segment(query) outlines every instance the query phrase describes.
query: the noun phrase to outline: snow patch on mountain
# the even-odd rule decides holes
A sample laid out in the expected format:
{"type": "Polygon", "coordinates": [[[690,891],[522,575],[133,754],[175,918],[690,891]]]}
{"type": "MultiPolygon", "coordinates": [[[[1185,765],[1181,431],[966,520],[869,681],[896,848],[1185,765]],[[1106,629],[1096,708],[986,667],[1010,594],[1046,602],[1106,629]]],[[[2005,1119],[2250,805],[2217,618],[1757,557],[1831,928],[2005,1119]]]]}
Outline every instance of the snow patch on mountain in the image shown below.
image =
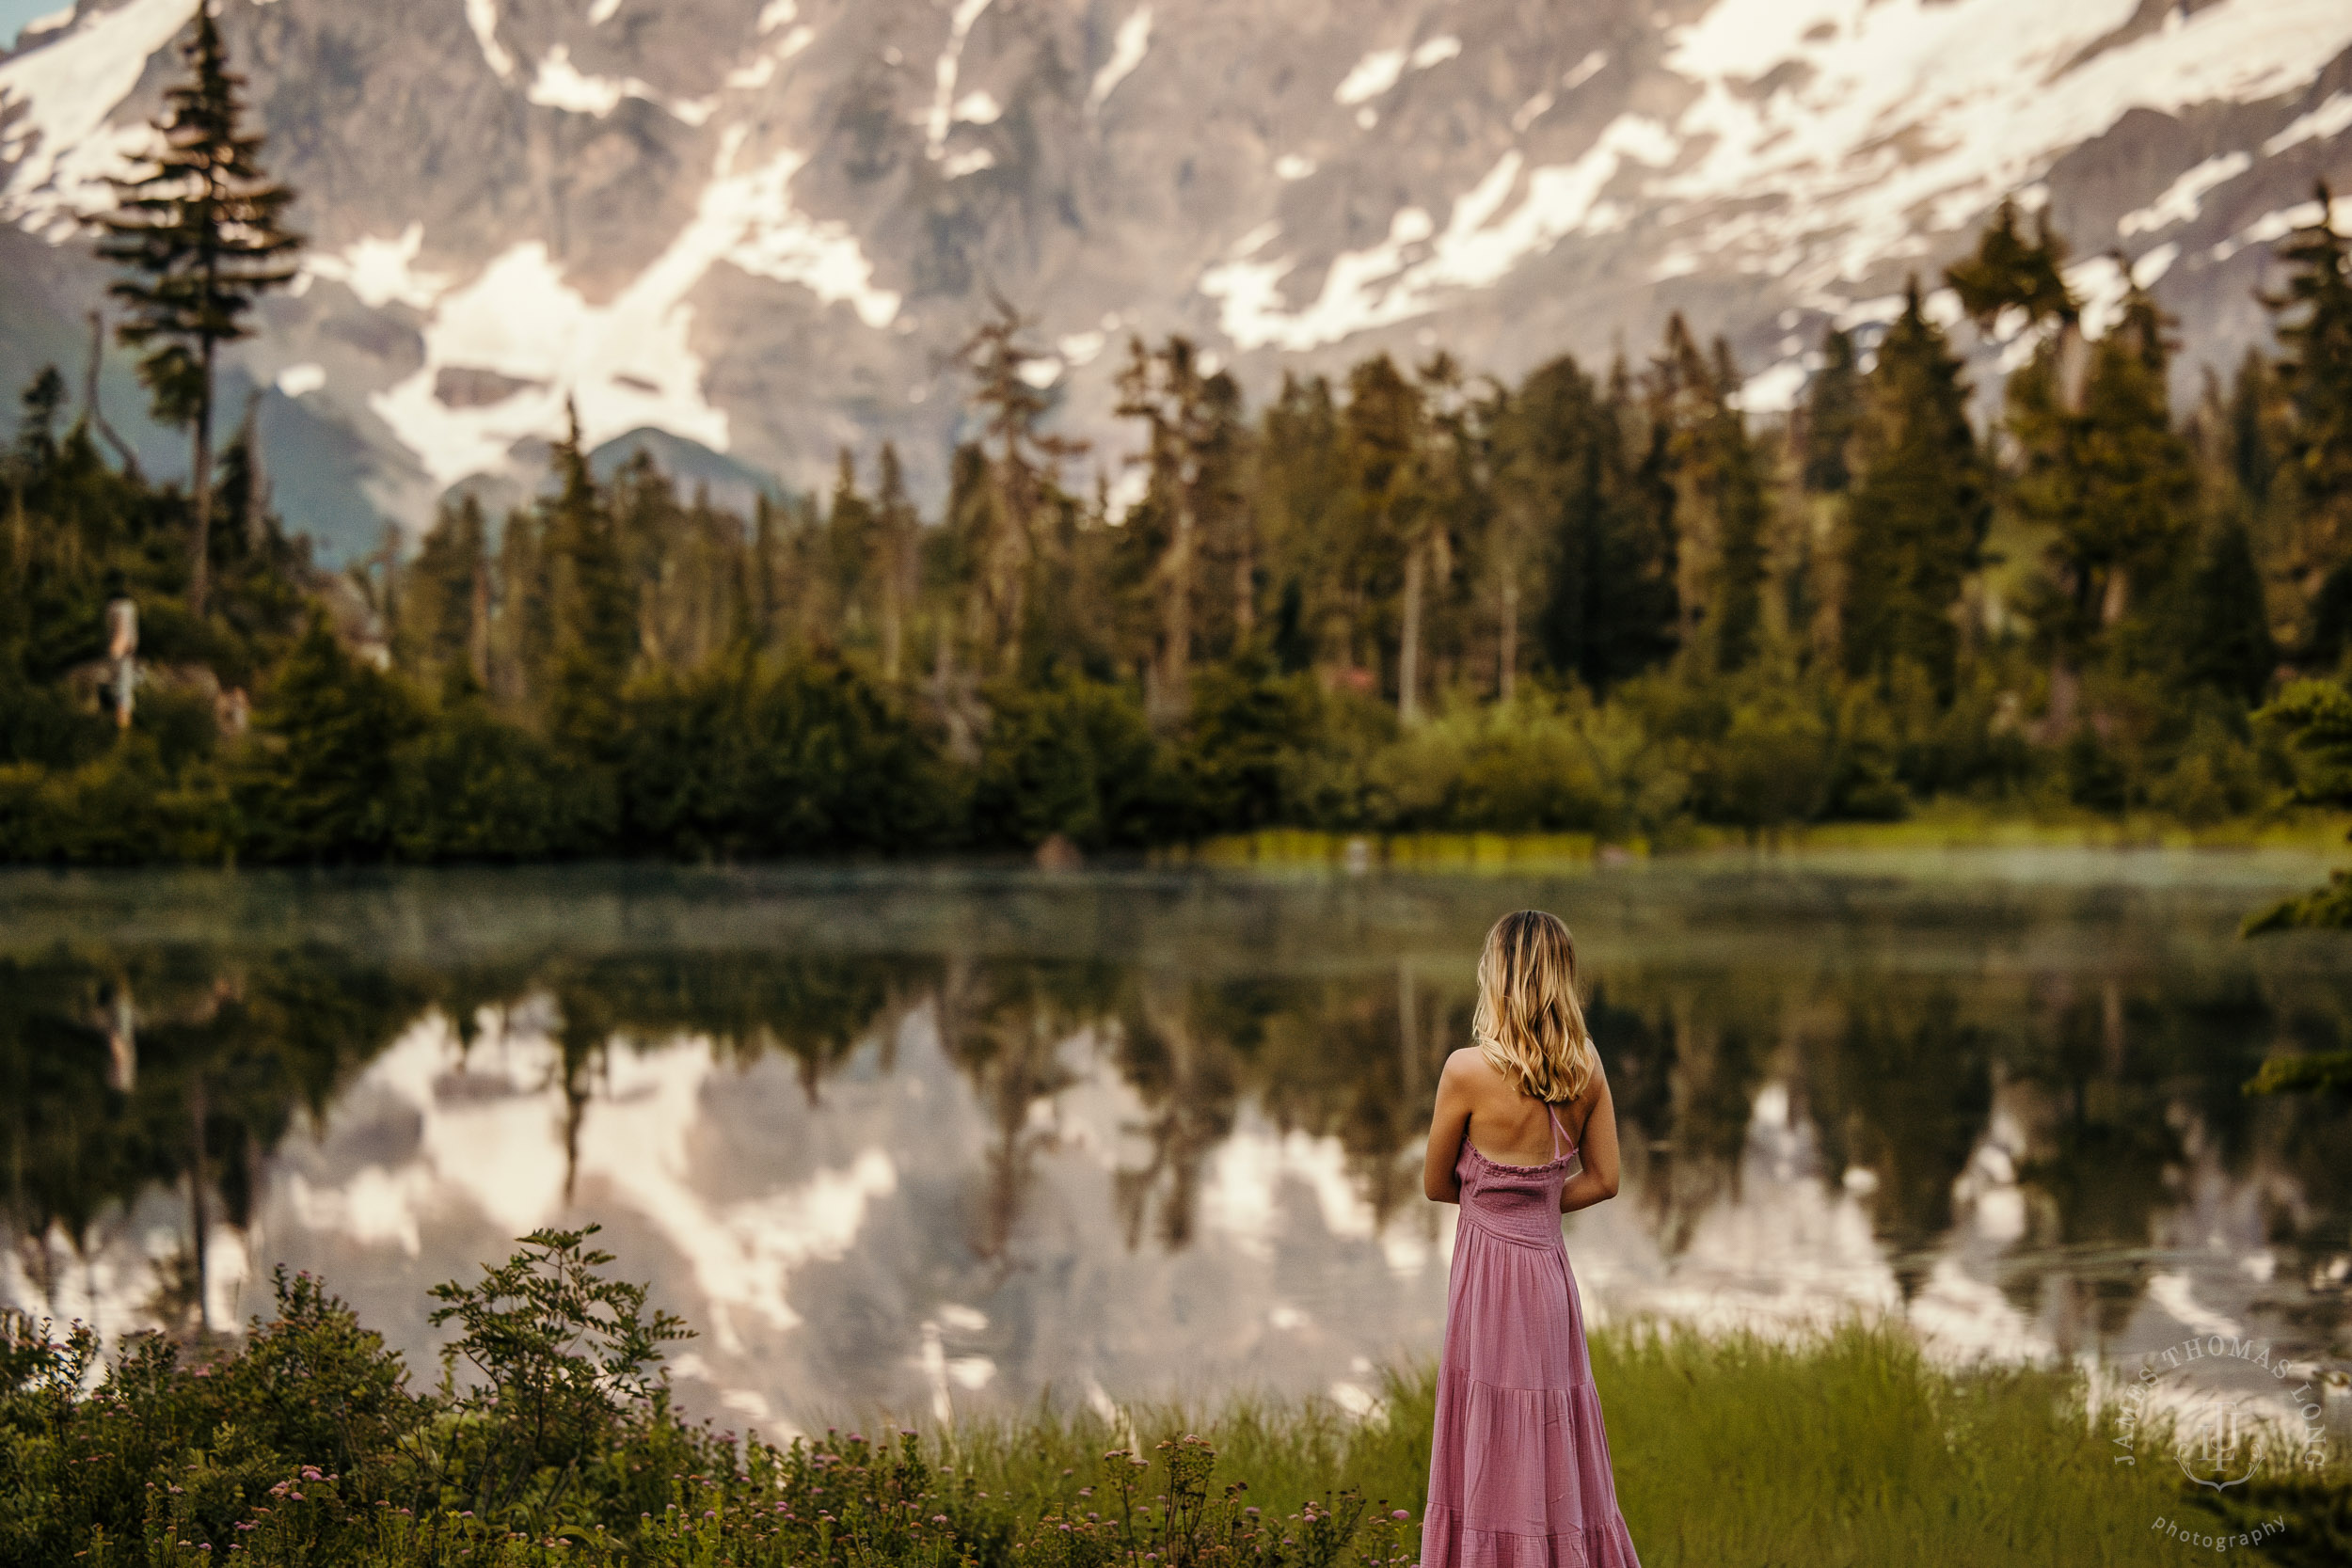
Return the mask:
{"type": "Polygon", "coordinates": [[[2264,153],[2274,156],[2310,140],[2330,138],[2352,127],[2352,91],[2334,92],[2321,106],[2300,117],[2264,144],[2264,153]]]}
{"type": "Polygon", "coordinates": [[[2241,0],[2170,18],[2162,28],[2092,51],[2133,18],[2138,0],[1724,0],[1673,37],[1665,65],[1701,88],[1675,129],[1706,151],[1655,188],[1668,200],[1720,201],[1770,190],[1775,200],[1712,225],[1703,247],[1736,265],[1816,286],[1857,277],[1908,247],[1923,212],[1930,230],[1954,230],[2038,173],[2057,153],[2104,133],[2135,106],[2170,112],[2201,102],[2259,100],[2300,86],[2352,40],[2352,10],[2338,0],[2241,0]],[[1776,73],[1787,80],[1763,95],[1753,85],[1776,73]]]}
{"type": "MultiPolygon", "coordinates": [[[[2321,221],[2322,208],[2320,201],[2313,199],[2268,213],[2229,238],[2215,245],[2208,253],[2212,261],[2222,261],[2253,245],[2267,245],[2286,237],[2297,229],[2311,227],[2321,221]]],[[[2341,233],[2352,223],[2352,196],[2334,197],[2326,213],[2331,227],[2341,233]]]]}
{"type": "Polygon", "coordinates": [[[169,43],[195,13],[197,0],[133,0],[111,10],[87,12],[69,31],[51,35],[0,66],[0,115],[10,116],[0,135],[0,158],[16,164],[0,194],[0,220],[40,229],[53,241],[72,233],[79,215],[111,202],[106,178],[122,172],[131,158],[151,142],[146,125],[111,126],[107,120],[138,84],[150,57],[169,43]]]}
{"type": "MultiPolygon", "coordinates": [[[[592,445],[639,427],[653,425],[723,451],[729,449],[729,419],[702,391],[703,361],[691,345],[693,312],[686,298],[716,264],[723,262],[752,275],[805,287],[826,304],[848,304],[870,328],[891,325],[900,296],[873,285],[871,264],[845,225],[815,221],[794,208],[788,191],[806,156],[788,150],[745,169],[735,168],[749,132],[739,125],[724,133],[714,177],[703,192],[696,215],[657,261],[609,303],[595,305],[555,267],[542,241],[512,245],[469,282],[428,300],[424,363],[414,374],[371,399],[371,405],[440,484],[501,467],[517,440],[561,432],[568,407],[576,408],[583,435],[592,445]],[[512,384],[506,395],[487,404],[453,406],[439,395],[443,371],[487,371],[512,384]]],[[[410,260],[416,244],[402,236],[410,260]]]]}
{"type": "Polygon", "coordinates": [[[954,121],[952,107],[955,99],[961,56],[972,28],[992,0],[960,0],[950,19],[948,37],[935,65],[933,103],[926,119],[926,152],[934,162],[944,157],[946,141],[954,121]]]}
{"type": "Polygon", "coordinates": [[[497,0],[465,0],[466,16],[485,62],[501,81],[512,82],[516,76],[516,60],[497,37],[499,19],[497,0]]]}
{"type": "Polygon", "coordinates": [[[2117,224],[2117,232],[2126,238],[2193,221],[2201,214],[2202,198],[2217,187],[2237,177],[2252,166],[2252,157],[2242,150],[2208,158],[2185,171],[2152,203],[2125,214],[2117,224]]]}
{"type": "Polygon", "coordinates": [[[624,100],[634,99],[655,104],[688,125],[699,126],[707,121],[717,106],[714,99],[671,101],[637,77],[612,78],[584,74],[570,60],[568,46],[557,42],[540,61],[526,96],[532,103],[599,118],[609,116],[624,100]]]}
{"type": "Polygon", "coordinates": [[[451,280],[440,274],[418,271],[415,264],[422,247],[422,223],[411,223],[397,239],[363,238],[337,252],[314,251],[305,258],[294,290],[297,296],[307,292],[311,278],[324,278],[342,283],[372,309],[395,302],[421,310],[429,309],[447,289],[451,280]]]}
{"type": "Polygon", "coordinates": [[[1334,258],[1315,302],[1294,311],[1282,295],[1281,282],[1297,265],[1295,256],[1258,261],[1240,255],[1204,272],[1200,292],[1220,302],[1221,329],[1244,351],[1268,346],[1297,353],[1438,309],[1451,293],[1492,286],[1523,261],[1574,232],[1604,232],[1623,223],[1623,212],[1600,198],[1628,163],[1660,166],[1675,157],[1678,145],[1661,121],[1628,114],[1613,121],[1585,153],[1572,164],[1525,170],[1521,151],[1512,149],[1453,208],[1443,231],[1417,206],[1397,211],[1381,244],[1334,258]]]}
{"type": "Polygon", "coordinates": [[[1149,48],[1152,20],[1152,7],[1140,6],[1122,21],[1115,36],[1112,54],[1093,78],[1087,100],[1089,111],[1098,110],[1113,92],[1141,62],[1149,48]]]}

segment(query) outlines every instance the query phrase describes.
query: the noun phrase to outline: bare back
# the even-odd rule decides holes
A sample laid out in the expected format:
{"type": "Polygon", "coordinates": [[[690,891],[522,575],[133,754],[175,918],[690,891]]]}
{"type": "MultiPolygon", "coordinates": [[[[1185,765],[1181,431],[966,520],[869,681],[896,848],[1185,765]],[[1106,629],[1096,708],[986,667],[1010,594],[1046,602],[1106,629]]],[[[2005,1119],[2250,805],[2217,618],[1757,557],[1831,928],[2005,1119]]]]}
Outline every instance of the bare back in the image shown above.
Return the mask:
{"type": "Polygon", "coordinates": [[[1553,1114],[1568,1142],[1576,1143],[1594,1099],[1594,1085],[1579,1100],[1549,1107],[1523,1093],[1518,1085],[1505,1080],[1475,1047],[1455,1051],[1444,1069],[1447,1073],[1460,1072],[1470,1112],[1465,1138],[1487,1159],[1503,1164],[1534,1165],[1547,1163],[1562,1152],[1551,1124],[1553,1114]]]}
{"type": "Polygon", "coordinates": [[[1554,1107],[1523,1093],[1518,1085],[1496,1070],[1475,1048],[1463,1048],[1451,1053],[1440,1076],[1425,1163],[1424,1190],[1434,1201],[1459,1201],[1454,1164],[1465,1142],[1492,1164],[1523,1167],[1542,1166],[1574,1148],[1579,1169],[1561,1193],[1563,1207],[1570,1212],[1615,1195],[1618,1181],[1618,1152],[1614,1115],[1607,1077],[1597,1063],[1581,1096],[1554,1107]]]}

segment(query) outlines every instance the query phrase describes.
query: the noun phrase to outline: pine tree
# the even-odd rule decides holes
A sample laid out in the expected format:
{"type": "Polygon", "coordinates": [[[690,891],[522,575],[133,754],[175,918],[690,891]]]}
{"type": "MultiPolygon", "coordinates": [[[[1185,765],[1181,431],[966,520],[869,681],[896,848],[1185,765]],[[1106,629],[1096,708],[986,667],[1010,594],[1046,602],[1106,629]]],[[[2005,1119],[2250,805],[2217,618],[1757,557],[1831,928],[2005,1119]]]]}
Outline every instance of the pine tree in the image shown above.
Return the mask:
{"type": "Polygon", "coordinates": [[[213,484],[212,432],[216,349],[250,334],[245,319],[262,292],[288,284],[296,274],[290,258],[303,242],[280,223],[293,191],[269,182],[257,158],[263,138],[241,133],[243,79],[230,72],[210,2],[199,5],[194,38],[183,48],[190,76],[167,93],[167,112],[156,127],[164,145],[137,178],[114,182],[119,198],[98,252],[131,275],[109,291],[129,308],[118,334],[125,343],[146,351],[139,366],[159,420],[191,427],[194,528],[188,602],[192,614],[204,613],[210,566],[213,484]]]}
{"type": "Polygon", "coordinates": [[[1018,673],[1041,549],[1048,543],[1049,514],[1061,508],[1060,466],[1086,450],[1085,443],[1041,433],[1039,427],[1050,406],[1046,394],[1025,378],[1024,372],[1044,356],[1021,337],[1029,324],[999,298],[993,315],[963,344],[957,356],[973,380],[972,402],[982,420],[987,491],[964,521],[971,544],[975,620],[982,653],[999,674],[1018,673]]]}
{"type": "Polygon", "coordinates": [[[1739,381],[1726,341],[1716,340],[1712,381],[1714,400],[1704,439],[1705,459],[1699,483],[1717,518],[1719,557],[1715,584],[1714,642],[1717,671],[1727,673],[1743,668],[1755,655],[1761,630],[1763,589],[1767,575],[1764,533],[1768,513],[1761,465],[1736,401],[1739,381]]]}
{"type": "Polygon", "coordinates": [[[877,511],[877,569],[881,581],[882,674],[886,681],[898,681],[903,673],[903,651],[908,623],[918,589],[920,518],[906,493],[899,457],[893,443],[885,441],[880,451],[877,511]]]}
{"type": "Polygon", "coordinates": [[[1682,542],[1680,596],[1686,643],[1706,621],[1706,650],[1718,672],[1739,670],[1754,654],[1761,622],[1766,505],[1759,464],[1737,404],[1739,382],[1725,344],[1718,341],[1711,355],[1702,350],[1679,311],[1669,317],[1661,354],[1652,361],[1648,388],[1653,416],[1667,442],[1663,452],[1675,489],[1677,527],[1682,542]]]}
{"type": "Polygon", "coordinates": [[[2348,262],[2345,238],[2333,231],[2331,191],[2323,182],[2314,191],[2319,215],[2280,246],[2277,259],[2291,270],[2284,292],[2265,300],[2278,318],[2278,333],[2284,353],[2276,371],[2290,410],[2284,456],[2302,511],[2302,533],[2296,563],[2307,593],[2312,592],[2333,573],[2352,563],[2352,262],[2348,262]]]}
{"type": "Polygon", "coordinates": [[[1975,568],[1990,515],[1982,459],[1966,416],[1967,388],[1942,332],[1924,318],[1916,278],[1908,287],[1904,309],[1880,344],[1866,388],[1865,408],[1854,440],[1855,484],[1846,524],[1845,596],[1840,619],[1848,672],[1889,683],[1906,664],[1925,672],[1945,701],[1956,687],[1959,634],[1950,615],[1966,575],[1975,568]]]}
{"type": "Polygon", "coordinates": [[[1843,494],[1851,484],[1850,448],[1862,413],[1862,388],[1853,340],[1848,332],[1833,328],[1823,337],[1820,364],[1808,385],[1803,425],[1803,483],[1805,489],[1816,494],[1843,494]]]}
{"type": "Polygon", "coordinates": [[[2029,327],[2052,321],[2070,325],[2077,320],[2078,309],[2062,277],[2065,245],[2049,230],[2046,208],[2038,215],[2036,235],[2030,242],[2020,232],[2018,210],[2013,200],[2005,199],[1980,239],[1976,254],[1947,268],[1946,277],[1966,312],[1988,337],[2004,309],[2020,309],[2029,327]]]}
{"type": "Polygon", "coordinates": [[[618,737],[621,692],[640,642],[634,594],[612,518],[593,479],[575,413],[551,456],[561,489],[545,506],[543,526],[550,635],[544,707],[549,737],[581,756],[605,756],[618,737]]]}
{"type": "Polygon", "coordinates": [[[1361,362],[1351,372],[1345,417],[1351,501],[1361,537],[1401,565],[1403,581],[1398,650],[1398,711],[1406,722],[1418,717],[1418,636],[1426,559],[1422,545],[1425,497],[1421,464],[1424,406],[1422,394],[1385,354],[1361,362]]]}
{"type": "Polygon", "coordinates": [[[246,822],[249,851],[262,859],[319,863],[376,860],[388,853],[393,842],[393,764],[396,748],[417,729],[417,716],[396,682],[349,657],[322,619],[296,645],[278,673],[255,720],[260,744],[247,755],[235,794],[246,822]]]}
{"type": "Polygon", "coordinates": [[[845,447],[838,453],[835,483],[828,512],[821,549],[825,632],[820,641],[834,648],[846,647],[871,629],[879,640],[882,555],[880,522],[876,507],[859,486],[853,454],[845,447]]]}
{"type": "Polygon", "coordinates": [[[1248,501],[1266,574],[1274,585],[1267,642],[1279,668],[1293,673],[1319,663],[1352,667],[1358,619],[1350,563],[1358,555],[1342,419],[1328,382],[1321,375],[1304,380],[1286,373],[1279,393],[1260,417],[1248,501]]]}
{"type": "Polygon", "coordinates": [[[486,625],[488,602],[488,567],[486,528],[477,497],[469,492],[453,504],[444,501],[415,559],[404,569],[399,615],[391,637],[395,661],[405,673],[436,682],[458,675],[486,687],[486,625]]]}
{"type": "Polygon", "coordinates": [[[2010,385],[2010,424],[2026,464],[2014,492],[2020,514],[2050,529],[2058,597],[2040,618],[2065,659],[2078,659],[2153,587],[2169,578],[2193,522],[2197,485],[2193,455],[2169,417],[2165,322],[2151,298],[2134,289],[2117,327],[2093,346],[2078,409],[2062,396],[2058,344],[2048,344],[2010,385]]]}
{"type": "Polygon", "coordinates": [[[1186,338],[1172,336],[1157,350],[1148,349],[1140,337],[1130,339],[1129,358],[1119,378],[1119,415],[1143,423],[1145,435],[1146,505],[1134,524],[1152,531],[1156,558],[1148,568],[1159,611],[1151,688],[1159,722],[1170,723],[1189,710],[1190,667],[1198,626],[1195,581],[1203,547],[1203,505],[1213,476],[1207,447],[1214,436],[1206,384],[1194,345],[1186,338]]]}
{"type": "Polygon", "coordinates": [[[2182,609],[2174,639],[2183,684],[2190,688],[2206,687],[2249,705],[2259,703],[2269,687],[2279,655],[2269,626],[2261,577],[2245,526],[2234,517],[2224,517],[2210,529],[2181,587],[2182,609]]]}
{"type": "Polygon", "coordinates": [[[1546,665],[1599,693],[1672,656],[1678,618],[1672,489],[1645,483],[1636,471],[1629,445],[1637,431],[1647,451],[1649,426],[1622,361],[1614,368],[1605,397],[1573,359],[1563,357],[1533,371],[1495,420],[1496,487],[1502,517],[1528,513],[1530,569],[1540,574],[1528,592],[1536,600],[1534,633],[1546,665]]]}

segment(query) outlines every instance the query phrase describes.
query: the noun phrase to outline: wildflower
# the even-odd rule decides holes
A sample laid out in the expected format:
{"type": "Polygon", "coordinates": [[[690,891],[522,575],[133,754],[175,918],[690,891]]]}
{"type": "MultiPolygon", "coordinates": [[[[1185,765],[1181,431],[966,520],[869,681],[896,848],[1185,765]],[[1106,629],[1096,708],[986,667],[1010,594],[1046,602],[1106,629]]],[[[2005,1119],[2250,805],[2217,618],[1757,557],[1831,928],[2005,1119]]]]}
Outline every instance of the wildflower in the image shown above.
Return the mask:
{"type": "Polygon", "coordinates": [[[1391,1519],[1401,1523],[1408,1521],[1410,1517],[1409,1512],[1403,1509],[1391,1511],[1391,1519]]]}

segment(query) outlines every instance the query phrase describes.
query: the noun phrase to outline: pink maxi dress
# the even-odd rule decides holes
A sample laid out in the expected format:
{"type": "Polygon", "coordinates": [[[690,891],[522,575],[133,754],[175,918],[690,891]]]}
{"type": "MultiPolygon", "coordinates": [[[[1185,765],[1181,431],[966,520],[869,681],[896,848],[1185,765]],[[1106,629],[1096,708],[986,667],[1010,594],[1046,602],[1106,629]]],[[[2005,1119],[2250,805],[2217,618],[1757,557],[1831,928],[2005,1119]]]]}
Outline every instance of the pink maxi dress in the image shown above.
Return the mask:
{"type": "Polygon", "coordinates": [[[1422,1529],[1422,1568],[1638,1568],[1638,1560],[1616,1498],[1600,1403],[1593,1384],[1579,1299],[1563,1239],[1559,1198],[1575,1148],[1549,1106],[1555,1157],[1541,1166],[1516,1166],[1491,1161],[1464,1137],[1455,1168],[1460,1184],[1459,1219],[1450,1277],[1447,1325],[1438,1382],[1429,1490],[1422,1529]]]}

